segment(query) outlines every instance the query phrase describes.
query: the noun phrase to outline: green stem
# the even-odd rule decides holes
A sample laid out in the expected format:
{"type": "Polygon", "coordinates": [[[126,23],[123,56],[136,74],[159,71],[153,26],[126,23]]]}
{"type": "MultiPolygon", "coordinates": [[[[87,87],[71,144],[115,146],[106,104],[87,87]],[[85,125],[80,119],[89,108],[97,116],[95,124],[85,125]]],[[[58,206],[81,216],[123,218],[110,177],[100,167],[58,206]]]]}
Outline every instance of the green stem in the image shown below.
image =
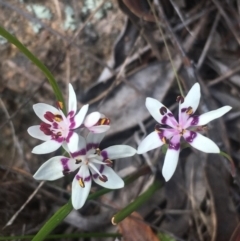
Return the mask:
{"type": "Polygon", "coordinates": [[[49,82],[52,87],[56,97],[57,101],[61,102],[63,105],[63,110],[66,115],[66,108],[63,96],[61,91],[54,77],[47,67],[33,54],[15,37],[7,31],[1,26],[0,27],[0,35],[7,39],[8,41],[14,45],[40,69],[44,74],[49,81],[49,82]]]}
{"type": "Polygon", "coordinates": [[[134,211],[136,210],[148,200],[162,185],[162,183],[158,181],[155,181],[147,191],[142,194],[131,203],[116,214],[113,216],[112,221],[113,224],[117,224],[127,217],[134,211]]]}
{"type": "MultiPolygon", "coordinates": [[[[60,224],[73,209],[71,198],[67,203],[58,210],[44,225],[35,236],[32,240],[33,241],[39,241],[44,240],[51,231],[60,224]]],[[[132,176],[127,177],[124,179],[125,185],[127,185],[131,183],[137,179],[138,177],[146,174],[150,172],[150,168],[148,166],[144,166],[136,172],[131,175],[132,176]]],[[[102,195],[112,191],[114,190],[104,188],[102,189],[89,195],[87,199],[88,200],[96,199],[97,198],[102,195]]]]}
{"type": "MultiPolygon", "coordinates": [[[[106,238],[111,237],[116,238],[121,237],[121,234],[115,233],[76,233],[72,234],[60,234],[50,235],[45,238],[49,239],[53,239],[70,238],[95,238],[93,237],[100,238],[106,238]]],[[[30,240],[35,237],[32,235],[26,235],[22,236],[18,236],[4,237],[0,237],[0,240],[12,240],[17,239],[24,240],[22,239],[30,240]]]]}

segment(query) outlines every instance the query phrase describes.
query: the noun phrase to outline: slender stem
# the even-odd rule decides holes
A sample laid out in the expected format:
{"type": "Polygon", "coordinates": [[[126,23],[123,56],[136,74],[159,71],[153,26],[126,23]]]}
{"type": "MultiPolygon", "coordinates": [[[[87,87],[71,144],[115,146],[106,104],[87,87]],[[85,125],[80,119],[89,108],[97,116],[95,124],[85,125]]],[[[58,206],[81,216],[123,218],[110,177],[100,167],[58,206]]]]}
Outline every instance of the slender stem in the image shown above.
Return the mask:
{"type": "Polygon", "coordinates": [[[167,53],[172,67],[174,74],[176,78],[179,90],[182,96],[184,97],[184,95],[180,80],[179,79],[176,69],[173,62],[171,54],[166,41],[165,35],[163,33],[161,26],[160,26],[158,18],[156,14],[155,9],[151,3],[150,0],[147,0],[155,19],[159,30],[163,40],[164,44],[166,48],[167,53]]]}
{"type": "Polygon", "coordinates": [[[113,224],[117,224],[127,217],[128,216],[134,211],[136,210],[148,200],[162,185],[162,183],[158,181],[155,181],[152,185],[147,191],[142,194],[131,203],[124,208],[116,214],[113,216],[112,221],[113,224]]]}

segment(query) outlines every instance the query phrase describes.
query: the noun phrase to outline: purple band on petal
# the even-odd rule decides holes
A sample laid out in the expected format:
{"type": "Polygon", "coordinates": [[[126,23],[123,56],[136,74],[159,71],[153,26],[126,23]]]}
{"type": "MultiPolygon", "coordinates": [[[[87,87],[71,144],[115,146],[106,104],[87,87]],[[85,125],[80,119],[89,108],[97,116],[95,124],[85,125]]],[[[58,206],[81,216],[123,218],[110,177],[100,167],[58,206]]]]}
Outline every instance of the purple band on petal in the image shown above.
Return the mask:
{"type": "Polygon", "coordinates": [[[180,148],[180,143],[171,143],[170,141],[169,146],[168,148],[171,149],[178,151],[180,148]]]}
{"type": "Polygon", "coordinates": [[[164,137],[164,132],[162,131],[163,132],[158,132],[158,135],[161,141],[164,137]]]}
{"type": "Polygon", "coordinates": [[[85,183],[87,180],[87,182],[91,180],[91,176],[90,175],[84,178],[85,183]]]}
{"type": "Polygon", "coordinates": [[[187,108],[182,108],[181,111],[182,113],[186,112],[187,108]]]}
{"type": "Polygon", "coordinates": [[[78,157],[79,156],[86,155],[86,149],[84,149],[86,148],[82,149],[76,152],[72,153],[71,154],[72,158],[78,157]]]}
{"type": "Polygon", "coordinates": [[[74,116],[74,111],[70,111],[68,114],[69,118],[70,117],[74,116]]]}
{"type": "Polygon", "coordinates": [[[71,136],[72,138],[73,132],[71,130],[68,134],[67,139],[66,137],[66,142],[69,143],[71,136]]]}
{"type": "Polygon", "coordinates": [[[197,133],[192,131],[188,131],[190,132],[190,135],[186,138],[185,139],[187,142],[192,143],[196,137],[197,135],[197,133]]]}
{"type": "Polygon", "coordinates": [[[164,116],[161,121],[162,124],[166,124],[167,120],[167,116],[164,116]]]}
{"type": "Polygon", "coordinates": [[[64,140],[65,139],[61,136],[59,136],[54,134],[50,137],[53,137],[51,139],[58,142],[58,143],[62,143],[64,140]]]}
{"type": "Polygon", "coordinates": [[[199,121],[199,116],[193,116],[192,119],[190,126],[195,125],[197,125],[199,121]]]}
{"type": "Polygon", "coordinates": [[[72,129],[74,128],[76,124],[74,118],[75,117],[71,117],[69,121],[70,123],[70,124],[69,128],[72,129]]]}
{"type": "Polygon", "coordinates": [[[68,166],[68,163],[69,159],[67,158],[63,158],[60,160],[64,171],[67,172],[71,171],[70,170],[68,166]]]}
{"type": "Polygon", "coordinates": [[[97,149],[99,146],[99,144],[93,143],[88,143],[87,146],[87,150],[89,150],[93,148],[93,149],[97,149]]]}
{"type": "Polygon", "coordinates": [[[107,159],[108,159],[108,155],[106,151],[101,151],[101,154],[104,160],[107,159]]]}
{"type": "Polygon", "coordinates": [[[57,122],[53,122],[52,126],[54,129],[58,129],[59,126],[57,122]]]}
{"type": "MultiPolygon", "coordinates": [[[[104,169],[104,165],[101,165],[99,171],[101,173],[102,173],[104,169]]],[[[93,173],[93,178],[97,179],[96,178],[100,175],[97,173],[96,173],[94,175],[93,173]]]]}
{"type": "Polygon", "coordinates": [[[170,117],[173,117],[173,114],[171,113],[166,114],[170,117]]]}

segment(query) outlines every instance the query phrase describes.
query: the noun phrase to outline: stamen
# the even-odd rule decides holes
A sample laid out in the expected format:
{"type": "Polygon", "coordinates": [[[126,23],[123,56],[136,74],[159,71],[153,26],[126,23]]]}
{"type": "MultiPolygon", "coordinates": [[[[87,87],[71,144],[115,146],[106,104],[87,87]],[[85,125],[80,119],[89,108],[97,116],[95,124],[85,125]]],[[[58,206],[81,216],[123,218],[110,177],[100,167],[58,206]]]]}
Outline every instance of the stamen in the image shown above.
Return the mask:
{"type": "Polygon", "coordinates": [[[82,177],[80,177],[78,181],[79,185],[83,188],[85,187],[85,184],[82,177]]]}
{"type": "Polygon", "coordinates": [[[167,144],[168,142],[166,138],[167,137],[162,137],[161,139],[164,144],[167,144]]]}
{"type": "Polygon", "coordinates": [[[113,164],[112,160],[108,159],[104,160],[104,162],[105,162],[107,166],[112,167],[113,165],[113,164]]]}
{"type": "Polygon", "coordinates": [[[63,119],[61,115],[56,115],[55,114],[54,119],[56,122],[61,122],[63,119]]]}
{"type": "Polygon", "coordinates": [[[104,175],[100,176],[99,175],[99,180],[104,181],[102,182],[107,182],[108,180],[108,178],[104,175]]]}
{"type": "Polygon", "coordinates": [[[58,108],[62,110],[63,108],[63,102],[59,101],[58,100],[56,104],[58,108]]]}
{"type": "Polygon", "coordinates": [[[182,137],[185,132],[186,134],[186,130],[185,129],[181,129],[183,130],[179,133],[182,137]]]}
{"type": "Polygon", "coordinates": [[[161,133],[162,132],[161,127],[161,125],[157,124],[155,126],[155,131],[159,133],[161,133]]]}
{"type": "Polygon", "coordinates": [[[43,122],[40,124],[40,130],[46,135],[52,135],[52,131],[50,129],[51,125],[43,122]]]}
{"type": "Polygon", "coordinates": [[[193,108],[192,107],[188,107],[186,111],[187,114],[189,115],[193,114],[193,108]]]}
{"type": "Polygon", "coordinates": [[[57,132],[56,136],[57,135],[58,136],[62,136],[62,133],[61,132],[57,132]]]}
{"type": "Polygon", "coordinates": [[[98,147],[95,151],[95,154],[100,155],[101,153],[101,151],[98,147]]]}
{"type": "Polygon", "coordinates": [[[184,102],[184,97],[182,96],[177,96],[176,102],[180,103],[180,104],[184,102]]]}
{"type": "Polygon", "coordinates": [[[110,125],[110,119],[108,118],[100,118],[96,125],[110,125]]]}
{"type": "Polygon", "coordinates": [[[162,115],[166,114],[167,112],[167,108],[163,106],[164,107],[159,108],[161,109],[159,110],[162,115]]]}
{"type": "Polygon", "coordinates": [[[83,161],[81,159],[75,159],[75,164],[79,164],[83,161]]]}

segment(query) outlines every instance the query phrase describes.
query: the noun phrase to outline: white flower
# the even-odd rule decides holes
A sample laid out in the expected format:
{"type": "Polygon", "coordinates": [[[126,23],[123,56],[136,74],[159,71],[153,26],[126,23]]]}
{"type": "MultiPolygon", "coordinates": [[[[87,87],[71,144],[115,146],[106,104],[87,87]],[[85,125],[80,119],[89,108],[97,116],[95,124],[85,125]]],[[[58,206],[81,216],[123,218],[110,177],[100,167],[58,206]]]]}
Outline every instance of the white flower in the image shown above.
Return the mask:
{"type": "Polygon", "coordinates": [[[170,110],[157,100],[149,97],[146,100],[146,106],[148,110],[153,117],[160,125],[157,125],[154,132],[150,133],[139,145],[137,153],[141,154],[161,146],[164,144],[169,144],[165,158],[162,173],[167,182],[172,176],[176,168],[178,161],[180,150],[180,140],[182,136],[190,145],[199,150],[208,153],[219,153],[220,151],[217,145],[210,139],[196,132],[200,128],[197,126],[203,126],[215,119],[220,117],[229,111],[233,107],[225,106],[216,110],[200,115],[193,115],[199,104],[201,94],[200,93],[200,84],[194,84],[185,98],[180,96],[177,100],[179,103],[179,120],[177,121],[170,110]],[[167,126],[171,128],[165,128],[164,126],[167,126]]]}
{"type": "MultiPolygon", "coordinates": [[[[58,149],[61,145],[65,146],[66,143],[70,151],[75,149],[78,137],[76,133],[72,131],[77,128],[81,127],[85,117],[88,110],[88,105],[83,106],[77,114],[77,102],[76,95],[71,84],[69,84],[69,92],[68,113],[66,117],[60,107],[60,105],[58,109],[54,107],[47,104],[41,103],[35,104],[33,108],[36,114],[43,122],[39,125],[28,128],[28,133],[33,137],[41,140],[45,142],[33,148],[32,153],[39,154],[43,154],[52,152],[58,149]]],[[[87,128],[96,132],[101,132],[105,131],[109,129],[109,122],[107,118],[100,119],[101,114],[99,112],[95,112],[91,116],[91,114],[86,117],[87,121],[87,128]],[[93,118],[91,121],[91,117],[93,118]]]]}
{"type": "Polygon", "coordinates": [[[105,135],[104,133],[96,134],[90,132],[87,137],[86,141],[82,136],[78,136],[78,144],[76,148],[73,152],[70,152],[70,158],[62,156],[53,157],[43,164],[34,175],[34,178],[38,180],[55,180],[62,177],[67,174],[76,170],[79,169],[78,173],[75,176],[72,183],[72,203],[74,208],[77,209],[81,208],[84,204],[90,191],[92,180],[93,180],[98,184],[106,188],[113,189],[123,188],[124,184],[123,180],[117,175],[111,167],[113,159],[128,157],[135,155],[136,151],[134,148],[126,145],[115,145],[102,150],[99,149],[99,144],[105,135]]]}

